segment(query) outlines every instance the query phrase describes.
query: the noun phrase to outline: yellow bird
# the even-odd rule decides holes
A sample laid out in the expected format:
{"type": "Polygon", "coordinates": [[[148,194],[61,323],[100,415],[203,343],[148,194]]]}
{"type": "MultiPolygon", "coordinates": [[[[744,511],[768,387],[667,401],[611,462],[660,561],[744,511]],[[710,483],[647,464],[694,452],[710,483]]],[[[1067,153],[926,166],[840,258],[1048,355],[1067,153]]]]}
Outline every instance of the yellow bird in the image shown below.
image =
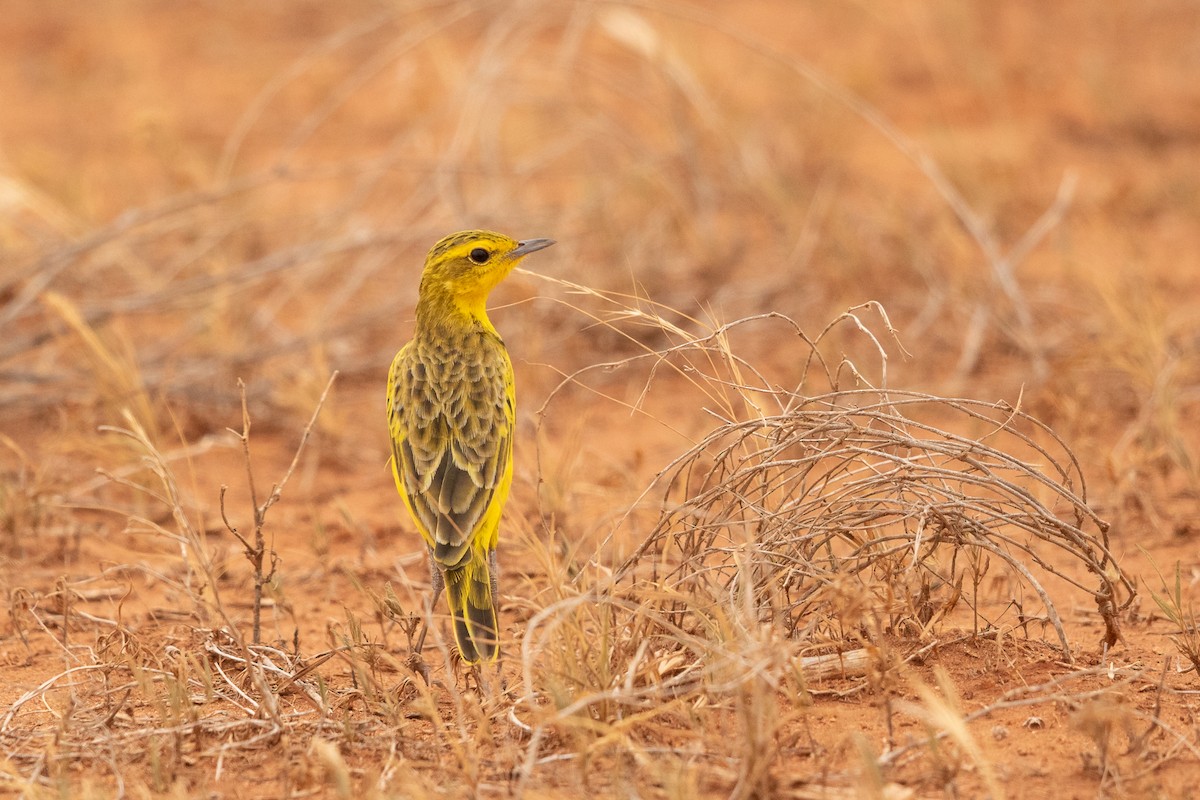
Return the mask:
{"type": "Polygon", "coordinates": [[[397,488],[429,550],[434,603],[445,587],[459,650],[466,663],[494,660],[498,656],[497,585],[496,550],[501,513],[511,487],[515,405],[514,375],[505,344],[485,312],[488,295],[526,255],[554,244],[550,239],[515,240],[491,231],[471,230],[444,237],[428,253],[421,278],[414,336],[393,359],[388,378],[386,408],[392,448],[392,468],[397,488]]]}

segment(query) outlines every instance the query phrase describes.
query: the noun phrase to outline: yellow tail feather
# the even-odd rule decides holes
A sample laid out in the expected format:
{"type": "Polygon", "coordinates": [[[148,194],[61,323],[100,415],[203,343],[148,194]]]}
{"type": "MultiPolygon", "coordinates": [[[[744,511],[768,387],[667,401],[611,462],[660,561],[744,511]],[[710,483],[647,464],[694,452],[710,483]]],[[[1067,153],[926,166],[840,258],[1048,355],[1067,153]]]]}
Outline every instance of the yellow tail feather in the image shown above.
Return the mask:
{"type": "Polygon", "coordinates": [[[498,656],[498,622],[494,599],[492,595],[490,570],[486,558],[476,550],[469,561],[463,566],[444,572],[446,597],[454,620],[455,637],[463,660],[471,664],[481,661],[494,661],[498,656]]]}

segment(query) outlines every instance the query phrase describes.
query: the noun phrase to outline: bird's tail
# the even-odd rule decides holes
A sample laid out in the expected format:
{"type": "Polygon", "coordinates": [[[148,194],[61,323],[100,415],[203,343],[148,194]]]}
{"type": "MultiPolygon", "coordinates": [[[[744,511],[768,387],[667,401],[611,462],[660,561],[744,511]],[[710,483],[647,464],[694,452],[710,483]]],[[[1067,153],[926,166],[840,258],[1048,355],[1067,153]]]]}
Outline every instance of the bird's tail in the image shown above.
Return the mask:
{"type": "Polygon", "coordinates": [[[487,557],[479,551],[474,551],[466,564],[444,572],[446,594],[454,622],[455,637],[463,660],[473,664],[481,661],[494,661],[498,655],[498,623],[493,589],[494,585],[487,557]]]}

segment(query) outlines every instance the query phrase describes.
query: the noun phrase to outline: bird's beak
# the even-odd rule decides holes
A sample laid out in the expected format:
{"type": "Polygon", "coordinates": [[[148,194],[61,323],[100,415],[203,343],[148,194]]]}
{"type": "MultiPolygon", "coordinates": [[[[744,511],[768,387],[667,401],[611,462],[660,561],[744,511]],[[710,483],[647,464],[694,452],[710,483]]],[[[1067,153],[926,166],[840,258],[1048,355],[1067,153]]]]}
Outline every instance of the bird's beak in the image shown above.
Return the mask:
{"type": "Polygon", "coordinates": [[[536,238],[518,242],[518,246],[508,254],[510,258],[518,258],[523,257],[531,253],[545,248],[555,244],[555,240],[546,238],[536,238]]]}

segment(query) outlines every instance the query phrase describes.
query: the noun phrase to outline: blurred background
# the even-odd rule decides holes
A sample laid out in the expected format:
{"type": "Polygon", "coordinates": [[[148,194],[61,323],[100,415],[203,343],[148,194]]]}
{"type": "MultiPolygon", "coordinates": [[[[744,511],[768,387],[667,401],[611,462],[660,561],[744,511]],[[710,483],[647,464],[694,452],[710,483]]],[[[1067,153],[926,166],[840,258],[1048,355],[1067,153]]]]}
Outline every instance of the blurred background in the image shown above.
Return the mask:
{"type": "MultiPolygon", "coordinates": [[[[126,464],[129,456],[96,432],[129,410],[163,450],[230,449],[226,429],[240,424],[239,378],[266,449],[284,463],[333,369],[341,376],[317,428],[335,474],[323,478],[323,499],[362,490],[362,527],[397,526],[385,463],[380,393],[390,356],[409,335],[422,255],[441,234],[474,226],[560,241],[495,292],[494,316],[516,358],[525,435],[538,443],[519,452],[518,503],[569,506],[623,485],[619,509],[660,466],[713,423],[678,375],[593,369],[768,311],[787,316],[811,337],[846,310],[876,300],[896,332],[892,337],[877,306],[856,311],[888,353],[885,376],[876,346],[850,325],[835,331],[826,357],[850,357],[871,380],[913,390],[1024,404],[1064,436],[1107,492],[1103,510],[1169,532],[1190,532],[1195,516],[1200,167],[1200,9],[1193,3],[801,3],[385,2],[181,4],[146,2],[17,3],[0,33],[0,254],[0,388],[10,537],[28,505],[86,527],[69,507],[29,499],[56,496],[82,506],[99,485],[93,470],[126,464]]],[[[781,385],[796,386],[808,350],[792,347],[788,326],[739,327],[734,350],[781,385]]],[[[224,472],[198,468],[193,503],[208,516],[224,472]]]]}

